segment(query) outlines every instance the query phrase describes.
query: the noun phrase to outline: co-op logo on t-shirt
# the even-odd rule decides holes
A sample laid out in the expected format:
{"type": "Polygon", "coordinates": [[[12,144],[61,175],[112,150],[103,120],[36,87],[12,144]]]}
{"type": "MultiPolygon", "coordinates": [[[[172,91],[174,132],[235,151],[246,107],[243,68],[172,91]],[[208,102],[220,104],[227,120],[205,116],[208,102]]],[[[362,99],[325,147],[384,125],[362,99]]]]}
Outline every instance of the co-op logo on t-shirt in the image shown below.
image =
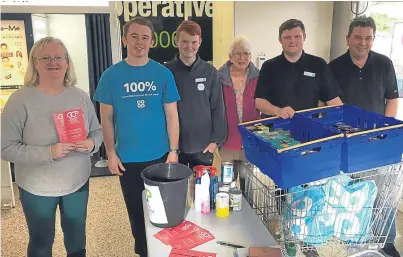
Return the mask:
{"type": "Polygon", "coordinates": [[[142,109],[146,107],[147,105],[147,101],[145,97],[158,96],[159,94],[157,91],[157,87],[154,81],[137,81],[135,82],[128,82],[123,85],[124,88],[126,92],[126,94],[122,96],[123,100],[125,98],[142,98],[137,100],[136,99],[138,109],[142,109]]]}

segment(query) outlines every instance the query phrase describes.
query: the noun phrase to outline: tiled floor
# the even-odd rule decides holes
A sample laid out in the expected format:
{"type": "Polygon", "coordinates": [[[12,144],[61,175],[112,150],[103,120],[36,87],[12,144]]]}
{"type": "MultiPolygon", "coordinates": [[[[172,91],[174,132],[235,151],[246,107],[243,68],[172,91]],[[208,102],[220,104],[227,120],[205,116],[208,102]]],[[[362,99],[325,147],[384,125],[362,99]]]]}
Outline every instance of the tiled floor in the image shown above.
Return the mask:
{"type": "MultiPolygon", "coordinates": [[[[133,257],[134,241],[131,235],[130,228],[125,206],[120,189],[119,181],[117,177],[99,177],[90,179],[90,196],[88,209],[87,232],[87,256],[92,257],[133,257]]],[[[17,207],[10,210],[2,210],[1,256],[6,257],[21,257],[26,256],[26,249],[28,238],[27,229],[20,202],[17,200],[17,207]]],[[[54,254],[53,257],[62,257],[66,256],[63,244],[63,235],[61,229],[59,220],[57,218],[57,228],[55,241],[53,250],[54,254]]],[[[403,214],[399,213],[397,219],[397,227],[401,234],[403,234],[403,214]]],[[[403,255],[403,238],[399,236],[395,244],[403,255]]],[[[16,190],[17,196],[18,199],[18,191],[16,190]]]]}

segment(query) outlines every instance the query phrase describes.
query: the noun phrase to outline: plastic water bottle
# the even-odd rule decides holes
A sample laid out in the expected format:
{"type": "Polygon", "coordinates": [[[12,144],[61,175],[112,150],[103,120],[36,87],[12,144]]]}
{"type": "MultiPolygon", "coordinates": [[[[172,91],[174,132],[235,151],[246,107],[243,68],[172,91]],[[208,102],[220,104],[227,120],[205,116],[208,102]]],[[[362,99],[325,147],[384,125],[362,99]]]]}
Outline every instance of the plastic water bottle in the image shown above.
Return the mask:
{"type": "Polygon", "coordinates": [[[209,171],[205,171],[202,176],[201,179],[201,213],[206,214],[210,213],[210,192],[209,194],[210,188],[210,176],[208,172],[209,171]]]}

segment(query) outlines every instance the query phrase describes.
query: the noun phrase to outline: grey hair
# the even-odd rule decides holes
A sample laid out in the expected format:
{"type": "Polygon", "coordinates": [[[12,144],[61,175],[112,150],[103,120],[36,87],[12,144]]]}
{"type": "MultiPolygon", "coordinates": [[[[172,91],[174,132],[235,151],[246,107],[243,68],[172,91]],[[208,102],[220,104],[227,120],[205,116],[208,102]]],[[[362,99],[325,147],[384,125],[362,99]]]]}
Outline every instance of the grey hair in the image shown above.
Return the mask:
{"type": "Polygon", "coordinates": [[[229,55],[232,55],[234,50],[237,46],[244,48],[247,52],[251,53],[252,46],[251,45],[250,41],[244,36],[237,36],[233,41],[230,46],[229,51],[229,55]]]}
{"type": "Polygon", "coordinates": [[[69,65],[66,72],[64,80],[64,87],[73,86],[77,84],[77,79],[73,64],[67,49],[64,43],[59,39],[52,37],[44,37],[36,42],[33,46],[30,52],[28,65],[27,70],[25,74],[24,81],[24,86],[36,86],[39,81],[39,75],[35,67],[35,61],[37,60],[37,56],[47,44],[52,43],[59,43],[64,49],[66,57],[67,62],[69,65]]]}

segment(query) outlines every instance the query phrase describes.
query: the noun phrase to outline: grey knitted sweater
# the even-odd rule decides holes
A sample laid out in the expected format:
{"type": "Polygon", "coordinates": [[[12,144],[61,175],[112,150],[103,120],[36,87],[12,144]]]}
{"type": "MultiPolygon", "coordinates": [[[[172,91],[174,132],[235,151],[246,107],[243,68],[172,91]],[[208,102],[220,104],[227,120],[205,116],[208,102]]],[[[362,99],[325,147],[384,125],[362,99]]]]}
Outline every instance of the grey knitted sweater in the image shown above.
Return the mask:
{"type": "Polygon", "coordinates": [[[53,117],[53,113],[79,108],[83,109],[85,127],[88,138],[92,138],[96,144],[93,153],[97,152],[103,140],[102,129],[97,118],[93,104],[87,94],[82,90],[76,87],[67,87],[60,93],[56,95],[49,95],[35,87],[23,87],[11,95],[1,115],[1,159],[15,163],[15,169],[16,185],[33,194],[43,196],[63,196],[74,192],[84,185],[90,177],[91,168],[90,153],[70,152],[67,156],[53,161],[51,154],[51,145],[60,142],[53,117]]]}

